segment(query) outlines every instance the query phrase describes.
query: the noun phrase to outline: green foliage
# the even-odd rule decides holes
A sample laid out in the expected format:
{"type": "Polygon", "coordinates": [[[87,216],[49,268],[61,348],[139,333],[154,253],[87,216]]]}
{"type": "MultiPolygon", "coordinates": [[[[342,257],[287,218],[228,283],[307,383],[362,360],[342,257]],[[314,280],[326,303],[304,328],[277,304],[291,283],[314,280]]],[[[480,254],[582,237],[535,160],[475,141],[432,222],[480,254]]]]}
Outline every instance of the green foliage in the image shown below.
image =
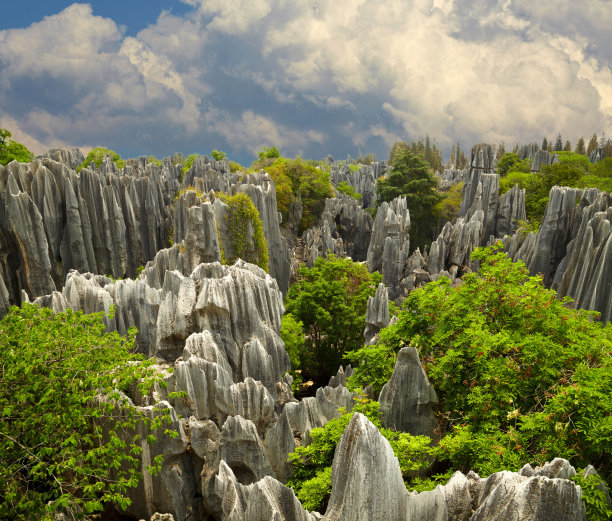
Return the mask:
{"type": "Polygon", "coordinates": [[[600,476],[593,474],[587,477],[583,477],[583,470],[579,470],[575,476],[571,479],[581,487],[586,508],[587,518],[590,521],[609,521],[612,517],[612,510],[608,507],[607,496],[605,490],[605,483],[600,476]]]}
{"type": "Polygon", "coordinates": [[[230,161],[230,172],[234,173],[235,172],[239,172],[244,170],[244,167],[240,164],[236,162],[232,161],[230,161]]]}
{"type": "Polygon", "coordinates": [[[152,155],[148,157],[148,162],[157,164],[158,166],[162,166],[162,161],[155,156],[153,155],[152,155]]]}
{"type": "Polygon", "coordinates": [[[341,416],[331,420],[323,427],[313,429],[310,433],[311,442],[307,445],[298,446],[295,451],[288,456],[293,468],[293,477],[288,483],[296,492],[297,496],[308,510],[324,512],[331,489],[331,467],[336,447],[344,431],[348,425],[354,413],[362,413],[374,424],[389,442],[399,462],[402,474],[408,486],[419,481],[412,478],[429,465],[431,450],[430,446],[431,440],[424,436],[414,436],[382,427],[379,415],[380,403],[364,399],[358,399],[352,412],[346,413],[340,408],[341,416]]]}
{"type": "Polygon", "coordinates": [[[370,274],[366,266],[348,259],[330,255],[325,258],[318,258],[313,268],[302,267],[299,272],[299,280],[290,288],[285,301],[286,312],[292,314],[295,320],[302,321],[306,339],[301,356],[301,368],[305,374],[318,381],[322,381],[334,374],[341,363],[345,352],[358,348],[362,345],[368,296],[373,296],[382,277],[377,273],[370,274]]]}
{"type": "Polygon", "coordinates": [[[464,183],[460,182],[451,186],[443,195],[443,198],[436,205],[433,210],[433,214],[437,216],[441,221],[446,222],[451,221],[457,217],[462,201],[462,192],[464,183]]]}
{"type": "Polygon", "coordinates": [[[496,166],[496,172],[502,178],[510,172],[522,172],[529,173],[531,169],[531,162],[527,159],[521,161],[515,153],[505,153],[498,162],[496,166]]]}
{"type": "MultiPolygon", "coordinates": [[[[400,141],[394,143],[390,150],[389,163],[392,163],[396,156],[404,151],[409,150],[415,155],[421,156],[429,165],[434,172],[438,172],[443,170],[442,153],[435,140],[433,142],[428,134],[425,138],[419,137],[417,141],[413,141],[409,143],[400,141]]],[[[457,144],[457,148],[453,148],[455,155],[455,159],[460,163],[467,160],[460,149],[459,144],[457,144]]]]}
{"type": "Polygon", "coordinates": [[[296,198],[301,198],[303,210],[302,219],[299,225],[300,232],[316,224],[320,215],[323,210],[326,198],[333,197],[333,188],[329,180],[329,169],[322,168],[311,161],[305,161],[298,157],[291,159],[279,157],[277,158],[263,158],[254,162],[251,168],[257,170],[263,168],[271,177],[275,183],[277,199],[277,207],[283,218],[284,223],[288,222],[290,205],[296,198]]]}
{"type": "Polygon", "coordinates": [[[258,157],[260,160],[265,159],[273,159],[278,158],[280,157],[280,153],[277,147],[273,146],[274,147],[262,147],[258,153],[258,157]]]}
{"type": "Polygon", "coordinates": [[[440,423],[446,426],[446,432],[434,454],[437,458],[449,461],[452,468],[466,471],[471,468],[484,475],[504,469],[516,470],[526,462],[542,463],[553,457],[565,457],[575,465],[594,464],[604,477],[609,475],[612,440],[612,403],[609,399],[609,389],[612,384],[612,325],[594,320],[597,313],[572,310],[569,300],[558,301],[555,292],[544,288],[540,277],[530,277],[523,263],[513,263],[497,248],[476,249],[471,257],[481,263],[480,272],[465,275],[461,285],[455,287],[445,277],[411,293],[405,301],[397,323],[381,331],[379,345],[362,348],[359,358],[363,361],[350,382],[354,388],[369,383],[372,374],[379,383],[382,372],[389,374],[397,351],[408,343],[418,349],[425,370],[438,395],[441,413],[440,423]]]}
{"type": "Polygon", "coordinates": [[[362,197],[362,194],[358,193],[355,192],[353,187],[346,182],[347,181],[343,181],[336,187],[338,191],[351,197],[359,201],[361,201],[362,197]]]}
{"type": "Polygon", "coordinates": [[[22,144],[10,139],[12,135],[9,130],[0,128],[0,165],[5,165],[15,160],[21,163],[30,162],[35,156],[22,144]]]}
{"type": "Polygon", "coordinates": [[[268,266],[269,256],[267,242],[264,234],[262,222],[256,207],[250,198],[246,193],[240,192],[231,196],[221,193],[216,194],[230,207],[227,216],[233,257],[223,260],[227,264],[233,264],[238,257],[247,262],[256,264],[268,273],[268,266]],[[252,230],[252,239],[254,243],[254,252],[251,247],[251,228],[252,230]]]}
{"type": "MultiPolygon", "coordinates": [[[[182,169],[182,173],[184,174],[191,168],[192,168],[194,160],[198,157],[199,157],[199,154],[195,153],[197,154],[190,154],[184,162],[183,165],[182,169]]],[[[181,181],[182,183],[182,178],[181,181]]]]}
{"type": "Polygon", "coordinates": [[[280,335],[285,345],[285,348],[290,358],[292,370],[290,372],[293,378],[294,390],[297,390],[302,381],[301,372],[297,372],[297,368],[301,367],[301,353],[305,343],[305,339],[303,331],[303,323],[295,319],[293,315],[289,313],[284,313],[282,320],[280,335]]]}
{"type": "Polygon", "coordinates": [[[89,152],[81,166],[77,168],[78,173],[84,168],[88,167],[93,162],[97,169],[100,167],[105,155],[109,155],[111,159],[119,169],[123,169],[125,162],[118,153],[114,151],[107,148],[101,147],[96,147],[89,152]]]}
{"type": "Polygon", "coordinates": [[[411,219],[411,245],[422,248],[431,241],[432,230],[436,223],[436,219],[432,219],[432,212],[435,207],[443,198],[437,191],[437,182],[427,162],[420,156],[407,149],[401,149],[393,158],[391,172],[385,177],[378,180],[376,185],[377,205],[390,201],[399,196],[405,196],[411,219]]]}
{"type": "Polygon", "coordinates": [[[211,157],[216,161],[220,161],[226,157],[226,155],[224,152],[213,149],[211,153],[211,157]]]}
{"type": "MultiPolygon", "coordinates": [[[[101,509],[104,501],[128,506],[127,489],[136,486],[141,476],[139,466],[142,441],[137,433],[137,426],[148,423],[155,433],[170,417],[160,410],[154,420],[149,420],[127,404],[127,400],[122,393],[137,384],[143,394],[159,379],[152,361],[134,354],[135,329],[130,331],[127,338],[120,337],[116,332],[106,333],[102,313],[87,315],[70,310],[56,315],[48,309],[26,304],[22,309],[13,307],[0,323],[0,518],[10,520],[53,519],[53,512],[68,509],[81,509],[88,514],[101,509]]],[[[158,457],[149,470],[157,471],[161,462],[158,457]]]]}

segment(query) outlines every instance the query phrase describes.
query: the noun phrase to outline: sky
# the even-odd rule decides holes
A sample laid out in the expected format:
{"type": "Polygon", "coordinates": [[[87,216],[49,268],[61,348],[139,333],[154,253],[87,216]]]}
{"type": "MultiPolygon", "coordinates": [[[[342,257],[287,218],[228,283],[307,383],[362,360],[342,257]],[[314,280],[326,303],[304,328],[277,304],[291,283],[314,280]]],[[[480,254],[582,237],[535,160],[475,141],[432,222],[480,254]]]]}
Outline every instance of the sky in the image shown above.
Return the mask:
{"type": "Polygon", "coordinates": [[[394,140],[413,140],[428,133],[447,153],[456,141],[466,149],[479,142],[512,145],[557,138],[557,132],[574,144],[579,137],[612,133],[612,46],[608,37],[612,21],[612,0],[593,0],[365,0],[110,0],[75,3],[53,0],[24,0],[2,4],[0,20],[0,125],[37,154],[56,146],[109,147],[126,158],[152,154],[162,158],[175,152],[209,154],[212,149],[224,150],[230,158],[248,166],[262,146],[277,146],[284,156],[319,159],[331,153],[336,159],[372,152],[385,159],[394,140]]]}

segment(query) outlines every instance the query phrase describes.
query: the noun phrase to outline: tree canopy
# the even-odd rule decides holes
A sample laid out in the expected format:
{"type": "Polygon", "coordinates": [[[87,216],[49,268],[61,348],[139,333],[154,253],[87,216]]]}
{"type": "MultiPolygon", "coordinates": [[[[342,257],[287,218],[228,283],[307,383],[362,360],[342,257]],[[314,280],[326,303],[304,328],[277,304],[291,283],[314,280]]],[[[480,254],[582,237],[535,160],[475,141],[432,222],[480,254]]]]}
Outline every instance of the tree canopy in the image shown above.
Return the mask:
{"type": "Polygon", "coordinates": [[[32,160],[34,156],[24,145],[11,139],[12,133],[6,129],[0,128],[0,165],[5,165],[15,160],[19,162],[28,162],[32,160]]]}
{"type": "MultiPolygon", "coordinates": [[[[20,308],[13,307],[0,322],[0,518],[9,520],[52,519],[54,512],[68,509],[86,514],[101,510],[104,502],[128,505],[127,489],[136,485],[141,477],[139,466],[143,440],[139,439],[136,427],[147,420],[132,407],[127,407],[127,400],[122,392],[137,384],[144,394],[157,379],[152,360],[146,361],[134,352],[135,329],[124,339],[116,333],[106,333],[102,313],[87,315],[70,310],[56,315],[48,309],[27,304],[20,308]],[[122,407],[122,414],[117,416],[118,407],[122,407]]],[[[160,416],[150,424],[151,429],[161,428],[165,416],[160,410],[160,416]]],[[[158,459],[150,470],[162,463],[158,459]]]]}
{"type": "Polygon", "coordinates": [[[485,475],[505,469],[517,470],[527,462],[542,464],[553,456],[565,458],[578,467],[593,464],[604,477],[610,476],[610,450],[612,438],[612,402],[608,399],[612,381],[612,325],[596,321],[597,313],[572,309],[570,299],[558,300],[554,291],[544,288],[541,277],[531,277],[523,263],[512,263],[503,252],[492,248],[479,248],[471,257],[481,263],[479,272],[466,274],[461,285],[455,286],[445,276],[412,292],[404,302],[397,323],[381,331],[378,345],[364,347],[351,355],[352,362],[362,361],[350,383],[358,387],[372,383],[377,390],[391,377],[398,350],[406,344],[418,348],[421,361],[439,399],[438,420],[444,435],[435,454],[438,459],[447,461],[451,468],[464,471],[471,469],[485,475]]]}
{"type": "Polygon", "coordinates": [[[399,196],[406,197],[408,208],[410,212],[411,224],[410,236],[412,245],[422,248],[431,240],[432,228],[437,220],[432,217],[432,210],[444,197],[437,192],[437,182],[427,162],[420,156],[415,154],[410,149],[402,148],[394,156],[391,164],[392,168],[387,176],[378,180],[376,185],[377,205],[390,201],[399,196]]]}
{"type": "Polygon", "coordinates": [[[382,277],[377,273],[370,273],[365,265],[346,259],[330,255],[325,258],[318,258],[312,268],[304,267],[300,269],[298,281],[290,287],[285,303],[286,313],[291,314],[294,320],[302,322],[305,338],[305,342],[300,355],[301,367],[305,375],[321,382],[335,373],[343,361],[344,353],[362,346],[368,297],[373,296],[382,277]]]}

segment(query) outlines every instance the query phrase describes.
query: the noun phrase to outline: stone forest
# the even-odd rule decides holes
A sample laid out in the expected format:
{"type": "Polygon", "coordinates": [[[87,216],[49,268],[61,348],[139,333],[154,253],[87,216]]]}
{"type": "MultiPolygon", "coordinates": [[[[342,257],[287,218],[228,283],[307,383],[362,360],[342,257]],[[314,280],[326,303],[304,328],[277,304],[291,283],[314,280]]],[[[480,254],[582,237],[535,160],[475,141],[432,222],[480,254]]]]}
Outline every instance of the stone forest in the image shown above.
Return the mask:
{"type": "Polygon", "coordinates": [[[612,434],[612,142],[600,141],[576,151],[532,143],[509,150],[480,142],[466,154],[455,146],[445,166],[429,140],[396,143],[385,161],[369,157],[314,160],[283,158],[276,147],[264,147],[250,168],[233,162],[218,150],[206,155],[122,159],[110,149],[53,149],[35,159],[3,130],[0,169],[0,494],[1,519],[232,521],[384,520],[389,521],[570,521],[609,519],[612,434]]]}

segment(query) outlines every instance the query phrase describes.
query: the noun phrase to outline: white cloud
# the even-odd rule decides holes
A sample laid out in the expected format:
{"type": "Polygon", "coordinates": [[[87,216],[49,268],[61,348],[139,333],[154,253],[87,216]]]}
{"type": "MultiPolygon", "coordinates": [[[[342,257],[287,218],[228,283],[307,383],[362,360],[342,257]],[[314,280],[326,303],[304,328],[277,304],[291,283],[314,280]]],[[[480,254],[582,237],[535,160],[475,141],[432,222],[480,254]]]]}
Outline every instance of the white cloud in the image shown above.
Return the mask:
{"type": "Polygon", "coordinates": [[[216,132],[225,138],[227,142],[239,148],[243,147],[254,154],[264,146],[276,146],[283,152],[306,146],[314,142],[322,144],[325,138],[323,133],[313,130],[302,130],[292,129],[275,122],[270,118],[256,113],[250,110],[244,111],[238,119],[225,111],[211,107],[206,116],[208,124],[212,126],[216,132]]]}
{"type": "Polygon", "coordinates": [[[268,0],[250,0],[246,2],[243,0],[181,0],[187,4],[199,7],[200,12],[206,15],[214,15],[212,21],[208,24],[208,28],[214,30],[224,33],[231,34],[243,34],[248,32],[253,24],[265,18],[271,12],[271,2],[268,0]]]}

